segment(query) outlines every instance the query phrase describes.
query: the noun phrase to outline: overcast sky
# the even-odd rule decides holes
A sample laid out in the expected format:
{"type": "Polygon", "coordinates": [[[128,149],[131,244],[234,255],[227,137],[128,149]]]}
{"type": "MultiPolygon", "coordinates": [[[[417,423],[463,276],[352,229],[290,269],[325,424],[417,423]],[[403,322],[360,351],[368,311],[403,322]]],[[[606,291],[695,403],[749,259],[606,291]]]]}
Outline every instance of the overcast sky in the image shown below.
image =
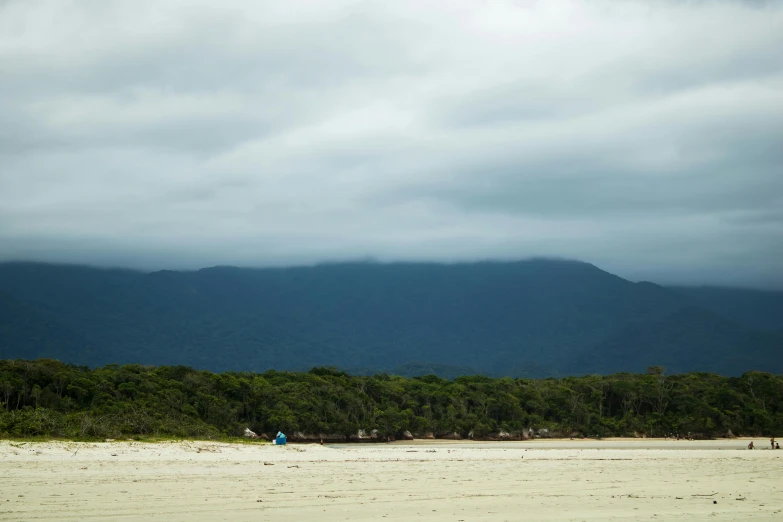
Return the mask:
{"type": "Polygon", "coordinates": [[[0,259],[30,259],[158,269],[196,268],[218,264],[262,266],[361,258],[446,261],[551,256],[586,260],[629,279],[673,283],[705,283],[783,288],[783,2],[622,0],[546,1],[218,1],[0,0],[0,259]]]}

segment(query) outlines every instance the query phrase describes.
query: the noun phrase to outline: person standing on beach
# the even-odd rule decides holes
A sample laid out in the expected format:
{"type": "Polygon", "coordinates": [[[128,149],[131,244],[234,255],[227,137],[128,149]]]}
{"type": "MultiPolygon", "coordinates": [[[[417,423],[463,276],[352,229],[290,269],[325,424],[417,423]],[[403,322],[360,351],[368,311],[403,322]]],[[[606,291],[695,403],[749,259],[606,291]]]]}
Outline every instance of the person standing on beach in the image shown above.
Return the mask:
{"type": "Polygon", "coordinates": [[[752,440],[748,445],[748,449],[754,449],[754,444],[752,440]]]}
{"type": "Polygon", "coordinates": [[[770,439],[771,449],[775,449],[775,440],[773,435],[770,439]]]}

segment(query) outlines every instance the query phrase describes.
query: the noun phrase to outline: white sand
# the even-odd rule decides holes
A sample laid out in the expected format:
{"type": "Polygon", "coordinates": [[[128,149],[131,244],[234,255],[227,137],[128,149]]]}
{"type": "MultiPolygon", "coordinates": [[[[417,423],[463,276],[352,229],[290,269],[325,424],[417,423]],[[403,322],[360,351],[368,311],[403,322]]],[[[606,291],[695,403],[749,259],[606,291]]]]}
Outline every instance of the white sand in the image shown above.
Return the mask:
{"type": "MultiPolygon", "coordinates": [[[[0,441],[0,520],[80,521],[85,520],[247,521],[438,520],[458,521],[637,520],[783,520],[783,450],[745,450],[746,441],[684,442],[662,441],[539,441],[523,443],[348,445],[339,446],[222,444],[206,442],[155,443],[118,442],[106,443],[23,443],[0,441]]],[[[755,443],[762,448],[766,440],[758,439],[755,443]]]]}

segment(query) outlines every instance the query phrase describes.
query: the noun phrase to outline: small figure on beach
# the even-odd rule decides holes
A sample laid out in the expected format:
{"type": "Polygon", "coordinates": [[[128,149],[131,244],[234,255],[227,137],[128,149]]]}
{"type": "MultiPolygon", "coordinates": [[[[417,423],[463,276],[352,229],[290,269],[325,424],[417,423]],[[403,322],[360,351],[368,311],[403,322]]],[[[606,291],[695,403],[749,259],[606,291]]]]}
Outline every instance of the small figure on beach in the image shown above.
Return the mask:
{"type": "Polygon", "coordinates": [[[775,448],[776,449],[780,449],[779,443],[776,443],[775,448]]]}
{"type": "Polygon", "coordinates": [[[748,449],[754,449],[754,443],[752,440],[748,445],[748,449]]]}
{"type": "Polygon", "coordinates": [[[771,449],[775,449],[775,439],[773,435],[770,439],[770,441],[771,449]]]}

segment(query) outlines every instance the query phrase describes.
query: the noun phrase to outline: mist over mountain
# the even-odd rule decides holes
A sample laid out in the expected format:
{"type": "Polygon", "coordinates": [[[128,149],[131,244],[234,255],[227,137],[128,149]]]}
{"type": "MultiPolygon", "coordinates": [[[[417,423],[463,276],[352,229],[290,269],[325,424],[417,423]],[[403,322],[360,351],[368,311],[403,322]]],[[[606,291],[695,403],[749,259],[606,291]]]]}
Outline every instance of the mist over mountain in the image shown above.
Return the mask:
{"type": "Polygon", "coordinates": [[[750,369],[783,373],[783,293],[713,288],[668,288],[650,283],[633,283],[586,263],[572,261],[530,260],[526,261],[447,264],[423,263],[338,263],[306,267],[249,269],[215,267],[189,272],[162,271],[149,273],[33,263],[0,263],[0,358],[51,358],[91,366],[118,363],[190,366],[218,371],[304,370],[316,366],[333,366],[358,373],[389,372],[407,375],[434,373],[448,377],[472,373],[535,377],[590,373],[641,372],[651,365],[665,366],[670,372],[707,371],[736,376],[750,369]]]}

